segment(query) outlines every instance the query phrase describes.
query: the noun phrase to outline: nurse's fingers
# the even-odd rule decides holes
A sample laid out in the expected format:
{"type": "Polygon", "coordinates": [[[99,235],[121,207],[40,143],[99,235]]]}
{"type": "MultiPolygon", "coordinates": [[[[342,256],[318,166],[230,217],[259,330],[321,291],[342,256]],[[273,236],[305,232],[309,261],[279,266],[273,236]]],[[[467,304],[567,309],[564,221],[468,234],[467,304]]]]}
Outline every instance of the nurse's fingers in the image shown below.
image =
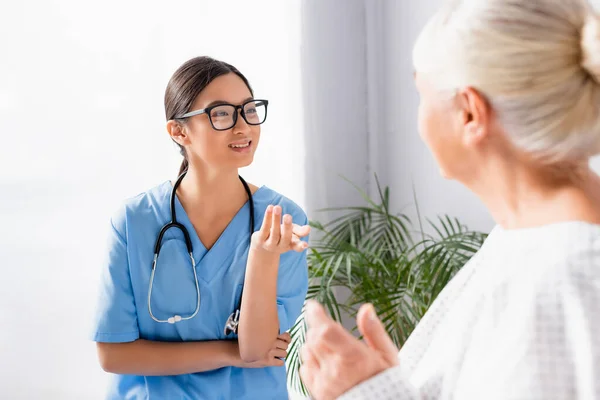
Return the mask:
{"type": "Polygon", "coordinates": [[[275,206],[273,209],[272,219],[268,241],[268,246],[276,246],[279,244],[281,235],[281,227],[280,229],[281,221],[281,212],[282,210],[280,206],[275,206]]]}
{"type": "Polygon", "coordinates": [[[290,248],[292,244],[292,219],[291,215],[286,214],[283,218],[282,232],[281,235],[280,245],[286,250],[290,248]]]}
{"type": "Polygon", "coordinates": [[[283,358],[287,357],[287,351],[282,349],[273,349],[270,353],[270,355],[276,358],[283,358]]]}
{"type": "Polygon", "coordinates": [[[281,359],[273,357],[269,360],[269,364],[266,366],[281,366],[285,365],[285,361],[281,359]]]}
{"type": "Polygon", "coordinates": [[[273,210],[273,206],[269,205],[266,210],[265,213],[262,225],[259,232],[260,232],[260,237],[263,242],[266,241],[269,236],[273,217],[272,218],[273,210]]]}
{"type": "Polygon", "coordinates": [[[293,233],[297,236],[301,238],[307,236],[310,232],[311,229],[309,225],[305,225],[301,226],[296,224],[293,224],[293,233]]]}
{"type": "Polygon", "coordinates": [[[289,343],[291,342],[291,336],[289,332],[284,332],[284,333],[279,335],[278,338],[278,339],[286,342],[289,343]]]}
{"type": "Polygon", "coordinates": [[[305,242],[301,240],[295,235],[293,235],[291,242],[291,249],[297,252],[301,252],[308,248],[309,247],[308,243],[305,242]]]}
{"type": "Polygon", "coordinates": [[[289,342],[283,341],[285,340],[277,339],[275,346],[275,348],[285,350],[289,347],[289,342]]]}

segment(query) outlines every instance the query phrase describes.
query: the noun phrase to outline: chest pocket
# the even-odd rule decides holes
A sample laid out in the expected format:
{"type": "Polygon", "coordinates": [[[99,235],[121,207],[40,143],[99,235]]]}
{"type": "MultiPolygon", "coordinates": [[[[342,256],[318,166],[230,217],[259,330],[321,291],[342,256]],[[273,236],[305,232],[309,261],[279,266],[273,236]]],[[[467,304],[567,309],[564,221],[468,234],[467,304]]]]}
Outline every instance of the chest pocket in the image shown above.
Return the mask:
{"type": "Polygon", "coordinates": [[[169,239],[163,241],[157,261],[153,282],[150,302],[154,316],[161,321],[177,315],[183,318],[190,316],[195,312],[197,304],[198,292],[196,288],[196,277],[193,270],[192,263],[183,240],[175,239],[169,239]]]}

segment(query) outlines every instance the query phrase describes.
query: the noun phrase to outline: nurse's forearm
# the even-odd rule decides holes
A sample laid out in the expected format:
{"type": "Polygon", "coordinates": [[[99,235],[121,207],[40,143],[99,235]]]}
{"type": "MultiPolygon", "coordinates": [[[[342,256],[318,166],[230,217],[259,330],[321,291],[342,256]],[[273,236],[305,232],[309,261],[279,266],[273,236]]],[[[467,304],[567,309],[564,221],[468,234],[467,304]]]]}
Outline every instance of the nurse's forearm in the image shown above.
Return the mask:
{"type": "Polygon", "coordinates": [[[238,344],[232,341],[180,342],[162,342],[139,339],[133,342],[125,343],[98,343],[97,348],[101,366],[106,371],[110,373],[151,376],[188,374],[213,370],[228,366],[239,366],[243,364],[240,358],[238,344]]]}
{"type": "Polygon", "coordinates": [[[279,324],[277,310],[277,279],[280,255],[256,248],[251,248],[248,258],[243,293],[238,332],[239,351],[243,361],[252,362],[263,358],[269,352],[279,333],[279,324]]]}

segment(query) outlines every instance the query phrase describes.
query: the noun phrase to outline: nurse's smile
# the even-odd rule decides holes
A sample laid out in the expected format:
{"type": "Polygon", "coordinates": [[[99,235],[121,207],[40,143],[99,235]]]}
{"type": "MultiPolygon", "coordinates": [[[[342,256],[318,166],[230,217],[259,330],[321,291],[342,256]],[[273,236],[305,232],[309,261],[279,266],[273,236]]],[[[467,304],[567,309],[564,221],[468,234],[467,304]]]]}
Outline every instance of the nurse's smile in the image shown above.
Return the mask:
{"type": "Polygon", "coordinates": [[[229,143],[229,148],[238,153],[249,153],[252,149],[252,141],[247,139],[243,139],[245,140],[239,140],[230,144],[229,143]]]}

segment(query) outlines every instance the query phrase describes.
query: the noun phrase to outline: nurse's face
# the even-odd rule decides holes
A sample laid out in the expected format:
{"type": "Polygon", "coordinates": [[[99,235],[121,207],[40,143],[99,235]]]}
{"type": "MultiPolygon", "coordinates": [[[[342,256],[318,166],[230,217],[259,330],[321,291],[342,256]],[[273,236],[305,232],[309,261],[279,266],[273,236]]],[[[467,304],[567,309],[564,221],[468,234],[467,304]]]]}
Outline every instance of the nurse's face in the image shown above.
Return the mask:
{"type": "MultiPolygon", "coordinates": [[[[218,130],[214,129],[206,113],[191,117],[186,122],[184,128],[187,138],[185,146],[188,158],[192,164],[200,164],[215,169],[241,168],[251,164],[260,139],[260,125],[248,125],[238,112],[237,122],[232,128],[225,130],[218,130]]],[[[191,110],[197,110],[204,109],[213,105],[225,103],[235,105],[241,105],[252,98],[251,92],[241,78],[232,72],[215,78],[196,98],[191,110]]],[[[219,108],[211,110],[211,116],[216,127],[233,116],[219,108]]]]}

